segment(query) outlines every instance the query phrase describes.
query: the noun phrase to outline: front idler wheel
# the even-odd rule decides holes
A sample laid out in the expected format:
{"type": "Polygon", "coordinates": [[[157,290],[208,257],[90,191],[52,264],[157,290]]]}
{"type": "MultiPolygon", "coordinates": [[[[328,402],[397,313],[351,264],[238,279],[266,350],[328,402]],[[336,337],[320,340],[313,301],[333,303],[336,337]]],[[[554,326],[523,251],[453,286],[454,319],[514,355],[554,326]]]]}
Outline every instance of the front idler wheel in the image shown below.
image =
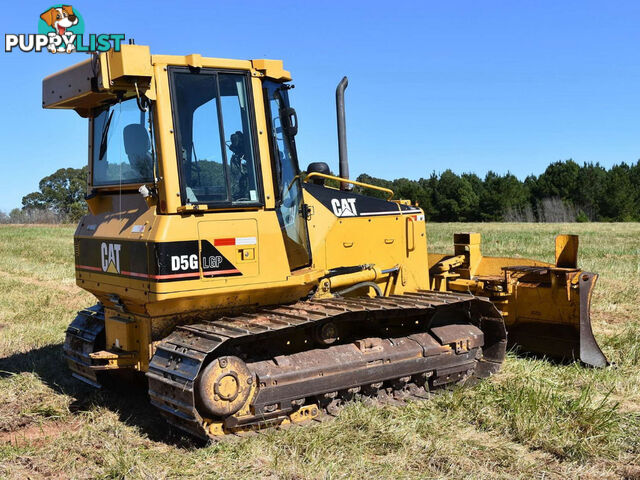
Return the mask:
{"type": "Polygon", "coordinates": [[[206,414],[224,418],[237,412],[248,402],[254,381],[253,376],[244,362],[236,356],[224,356],[216,359],[207,365],[201,374],[197,393],[200,403],[206,414]]]}

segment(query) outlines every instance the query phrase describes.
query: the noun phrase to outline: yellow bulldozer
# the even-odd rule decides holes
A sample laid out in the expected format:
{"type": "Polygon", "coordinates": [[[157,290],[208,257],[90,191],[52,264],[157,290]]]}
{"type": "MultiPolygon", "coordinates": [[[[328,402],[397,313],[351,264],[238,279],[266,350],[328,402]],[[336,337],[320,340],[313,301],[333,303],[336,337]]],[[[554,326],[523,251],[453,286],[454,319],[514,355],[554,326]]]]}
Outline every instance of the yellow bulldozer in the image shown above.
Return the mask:
{"type": "Polygon", "coordinates": [[[365,396],[425,396],[430,389],[486,378],[499,370],[510,341],[529,351],[600,366],[608,364],[591,333],[589,308],[596,275],[577,268],[577,236],[560,235],[556,240],[556,264],[524,259],[483,257],[478,234],[455,234],[453,255],[428,254],[424,211],[407,201],[394,199],[393,191],[349,179],[344,114],[345,77],[336,90],[340,161],[338,177],[323,163],[311,163],[305,171],[299,169],[296,147],[297,115],[290,102],[291,77],[280,60],[224,60],[194,54],[183,56],[151,55],[149,47],[132,44],[98,55],[43,79],[43,108],[73,110],[89,120],[87,214],[81,219],[74,236],[76,284],[96,296],[99,303],[80,312],[67,330],[63,353],[74,376],[96,387],[124,372],[145,373],[151,402],[172,425],[203,439],[314,419],[349,399],[365,396]],[[383,191],[386,199],[355,193],[353,187],[383,191]]]}

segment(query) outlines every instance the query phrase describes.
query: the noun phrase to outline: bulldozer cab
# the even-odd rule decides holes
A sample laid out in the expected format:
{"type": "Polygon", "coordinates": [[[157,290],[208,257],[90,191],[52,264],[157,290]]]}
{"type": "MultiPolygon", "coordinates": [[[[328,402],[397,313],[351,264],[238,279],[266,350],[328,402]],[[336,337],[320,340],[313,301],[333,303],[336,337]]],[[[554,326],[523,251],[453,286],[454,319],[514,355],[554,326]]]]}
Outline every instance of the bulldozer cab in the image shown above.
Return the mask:
{"type": "MultiPolygon", "coordinates": [[[[215,213],[275,211],[290,272],[310,266],[312,262],[301,179],[296,150],[297,117],[289,101],[290,78],[280,61],[264,60],[243,61],[216,59],[203,59],[199,56],[150,56],[148,47],[125,44],[120,52],[108,52],[47,78],[43,83],[43,103],[46,108],[71,108],[89,119],[89,157],[88,202],[93,214],[100,211],[106,195],[119,196],[118,208],[135,209],[133,197],[142,193],[148,206],[161,215],[197,215],[200,220],[215,218],[215,213]],[[87,82],[83,76],[91,74],[94,78],[87,82]]],[[[248,227],[246,237],[250,238],[258,234],[248,227]]]]}
{"type": "Polygon", "coordinates": [[[289,105],[288,91],[289,85],[265,79],[261,82],[267,131],[257,133],[268,137],[268,150],[260,154],[258,142],[255,135],[256,127],[254,102],[255,98],[251,89],[249,72],[236,72],[213,69],[193,69],[182,67],[169,67],[168,76],[171,93],[171,108],[174,118],[176,147],[182,206],[187,208],[203,206],[207,209],[259,208],[265,206],[265,195],[273,197],[291,271],[310,264],[309,240],[303,211],[303,199],[294,138],[296,129],[290,118],[295,118],[295,112],[289,105]],[[263,168],[271,169],[274,186],[265,187],[260,164],[262,158],[263,168]]]}

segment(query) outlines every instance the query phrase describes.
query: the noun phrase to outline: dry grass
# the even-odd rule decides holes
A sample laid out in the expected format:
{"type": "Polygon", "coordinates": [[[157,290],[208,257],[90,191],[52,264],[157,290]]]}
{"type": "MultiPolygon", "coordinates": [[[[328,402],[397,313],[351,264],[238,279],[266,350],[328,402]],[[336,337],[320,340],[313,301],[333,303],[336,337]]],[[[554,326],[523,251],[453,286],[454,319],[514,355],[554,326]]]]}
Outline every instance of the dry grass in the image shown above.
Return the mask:
{"type": "Polygon", "coordinates": [[[581,234],[581,264],[585,269],[601,273],[593,304],[594,328],[606,354],[618,364],[613,369],[595,370],[509,355],[501,374],[475,387],[443,393],[426,402],[383,408],[358,403],[348,406],[335,421],[303,428],[269,432],[262,436],[203,447],[169,429],[148,405],[143,391],[97,392],[70,379],[60,354],[64,332],[75,311],[93,302],[91,296],[75,287],[72,263],[72,227],[0,227],[0,386],[0,477],[17,478],[173,478],[177,477],[319,479],[358,478],[640,478],[640,256],[640,224],[525,225],[521,224],[430,224],[430,251],[450,251],[453,231],[481,231],[486,254],[527,256],[553,260],[553,235],[561,232],[581,234]]]}

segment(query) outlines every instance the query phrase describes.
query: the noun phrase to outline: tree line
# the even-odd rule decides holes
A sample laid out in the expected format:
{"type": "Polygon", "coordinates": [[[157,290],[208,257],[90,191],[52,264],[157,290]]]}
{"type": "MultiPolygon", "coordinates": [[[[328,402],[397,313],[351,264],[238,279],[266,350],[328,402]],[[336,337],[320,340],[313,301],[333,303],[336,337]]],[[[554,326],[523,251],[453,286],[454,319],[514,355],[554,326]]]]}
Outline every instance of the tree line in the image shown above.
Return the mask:
{"type": "MultiPolygon", "coordinates": [[[[510,173],[501,175],[490,170],[483,179],[472,172],[459,175],[448,169],[438,175],[434,172],[427,178],[386,180],[363,174],[358,177],[358,181],[393,189],[397,198],[408,199],[417,204],[424,210],[428,220],[447,222],[506,221],[519,222],[625,221],[640,221],[640,161],[630,165],[622,163],[607,169],[596,163],[585,163],[581,165],[572,160],[552,162],[540,176],[530,175],[522,181],[510,173]]],[[[358,188],[360,192],[381,197],[385,196],[380,192],[358,188]]]]}
{"type": "Polygon", "coordinates": [[[30,193],[22,198],[22,208],[14,208],[7,214],[0,211],[0,223],[53,223],[76,222],[88,211],[84,198],[87,190],[88,167],[79,168],[62,168],[40,180],[38,191],[30,193]]]}
{"type": "MultiPolygon", "coordinates": [[[[433,173],[427,178],[386,180],[363,174],[358,177],[358,181],[393,189],[397,198],[408,199],[423,208],[428,220],[447,222],[503,221],[520,222],[626,221],[640,221],[640,161],[630,165],[622,163],[607,169],[596,163],[577,164],[574,160],[552,162],[540,176],[530,175],[522,181],[510,173],[500,174],[490,171],[482,178],[473,173],[457,174],[448,169],[439,174],[433,173]]],[[[88,169],[62,168],[39,181],[39,190],[22,197],[22,208],[15,208],[8,215],[0,211],[0,223],[42,223],[75,222],[88,211],[84,200],[88,169]]],[[[384,197],[381,192],[359,188],[355,191],[369,195],[384,197]]]]}

